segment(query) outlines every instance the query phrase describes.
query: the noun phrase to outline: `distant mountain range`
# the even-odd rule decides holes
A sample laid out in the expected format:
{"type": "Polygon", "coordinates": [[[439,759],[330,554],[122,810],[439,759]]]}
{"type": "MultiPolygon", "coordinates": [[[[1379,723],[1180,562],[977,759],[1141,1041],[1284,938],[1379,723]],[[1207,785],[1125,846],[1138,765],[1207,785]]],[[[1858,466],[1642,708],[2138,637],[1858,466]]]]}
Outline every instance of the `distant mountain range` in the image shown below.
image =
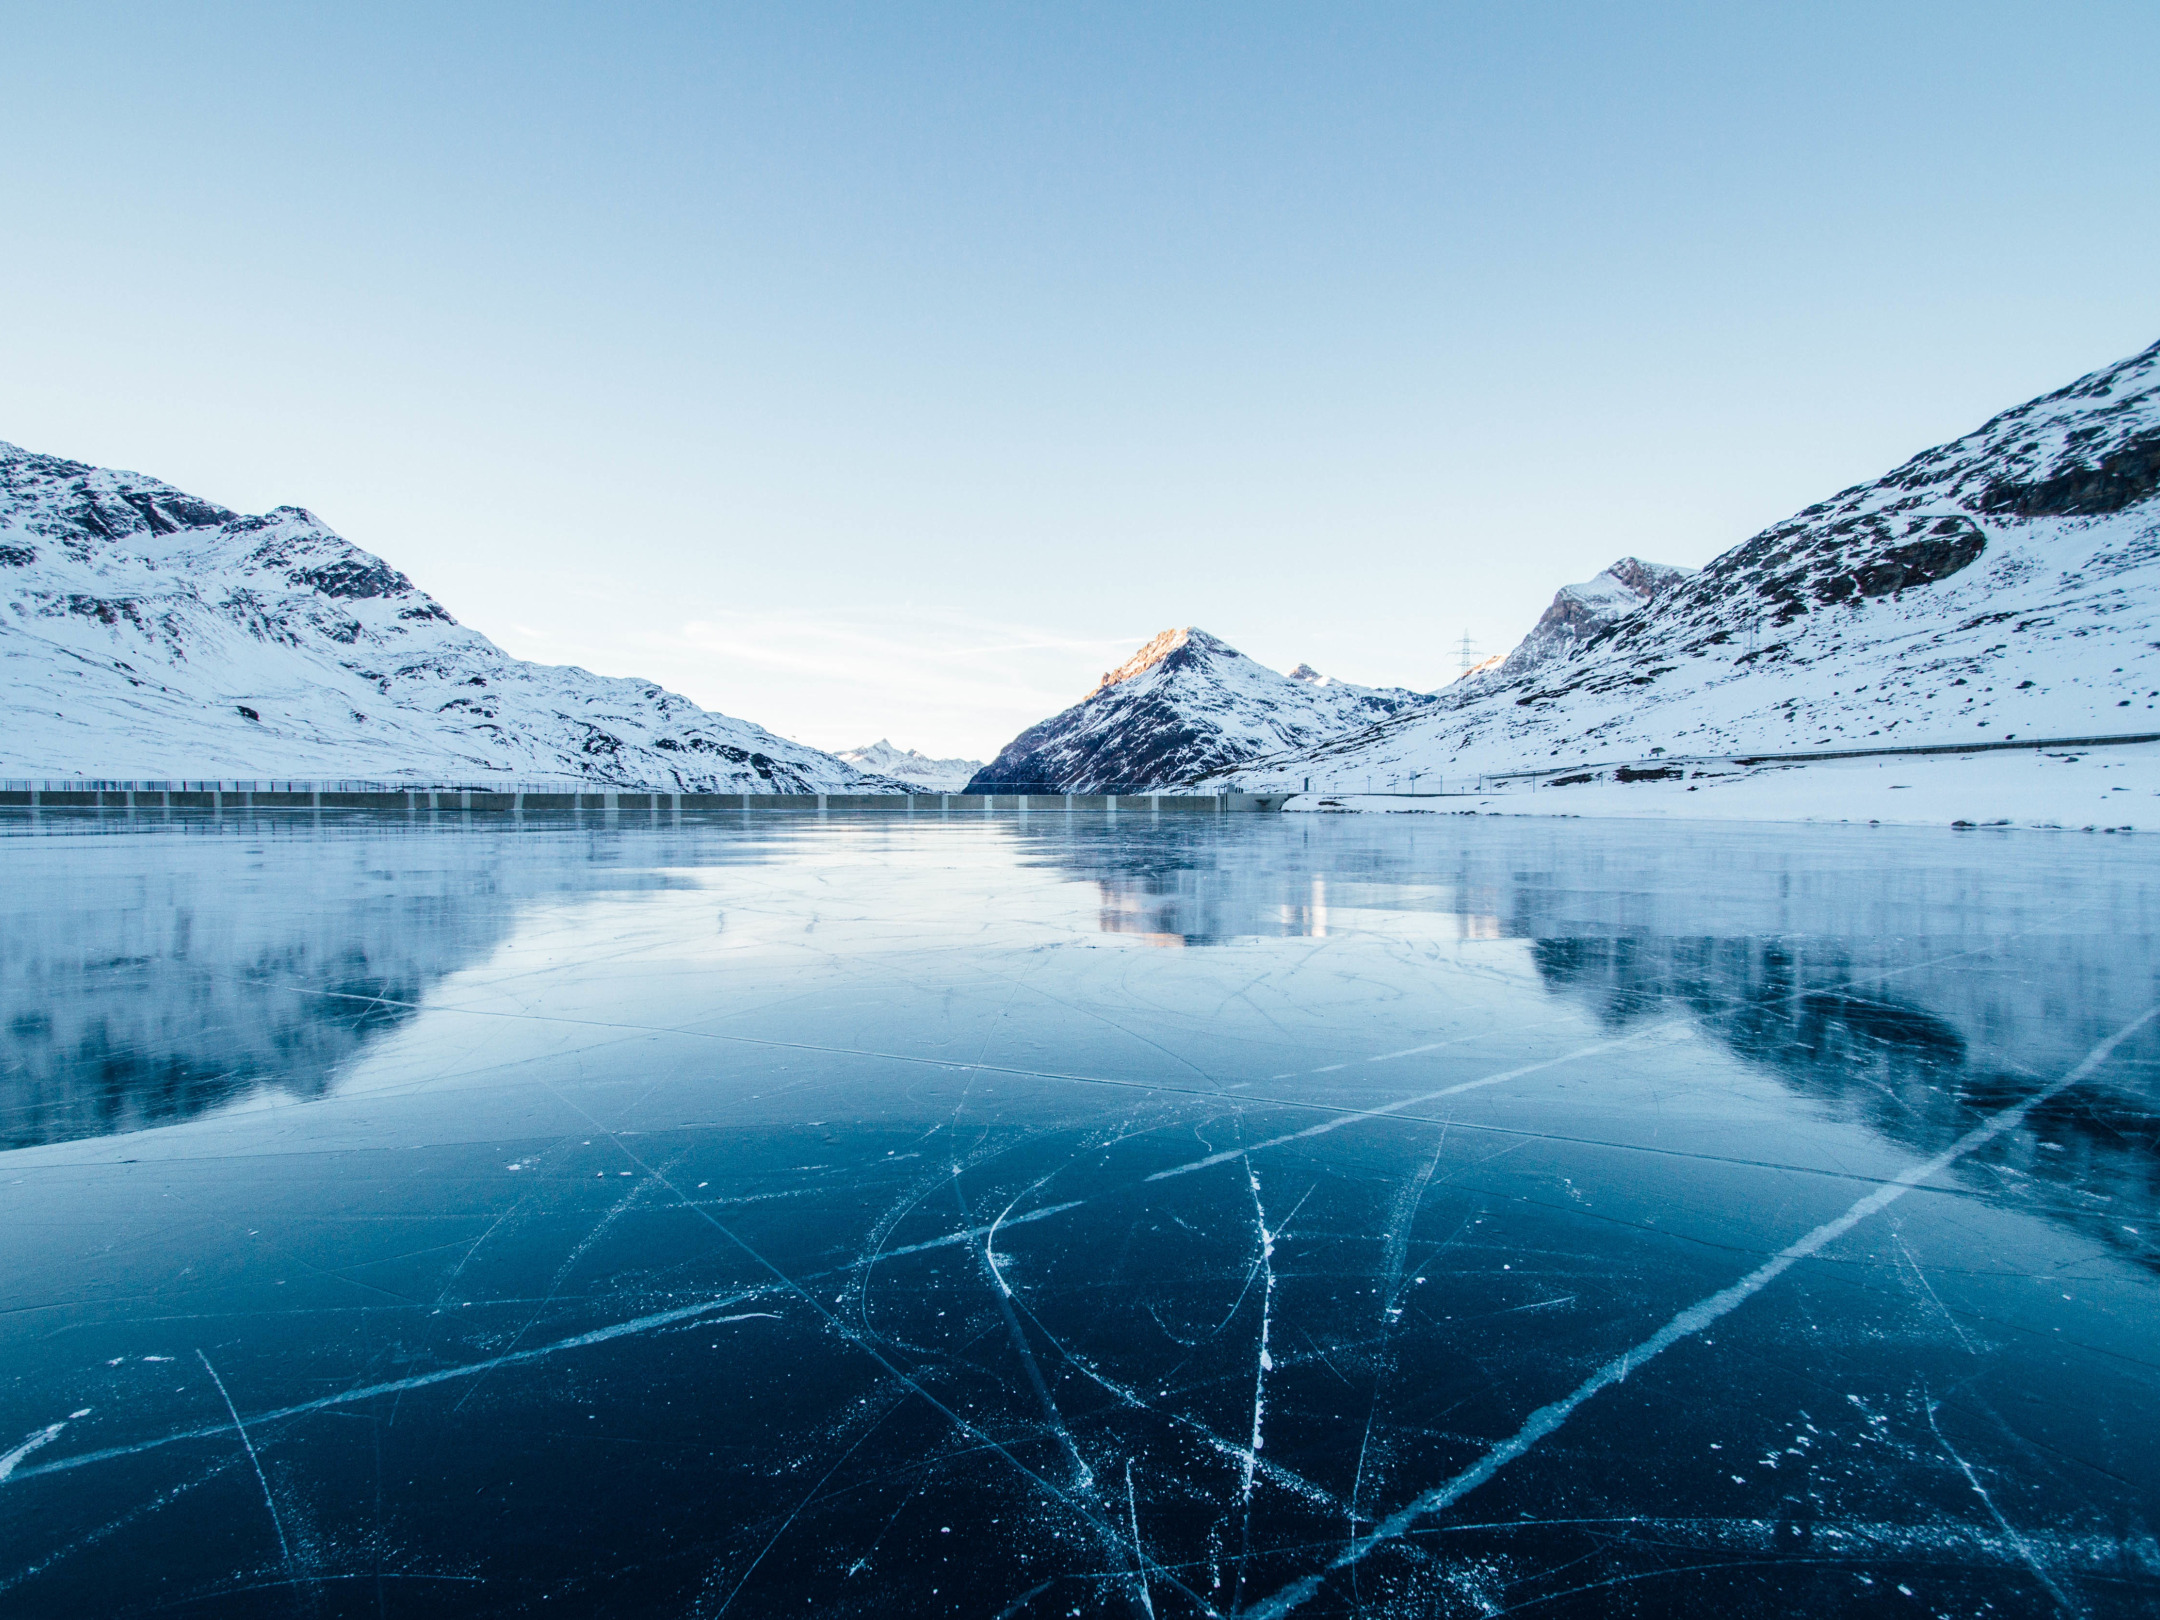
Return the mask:
{"type": "Polygon", "coordinates": [[[1696,573],[1663,569],[1630,578],[1618,564],[1577,622],[1566,590],[1515,655],[1418,706],[1362,729],[1205,777],[1205,785],[1256,789],[1400,787],[1407,783],[1649,756],[1850,749],[2160,732],[2160,343],[1996,417],[1968,435],[1918,455],[1874,482],[1852,487],[1739,544],[1696,573]]]}
{"type": "Polygon", "coordinates": [[[2160,343],[1768,528],[1697,571],[1624,558],[1588,582],[1564,587],[1518,646],[1436,694],[1335,682],[1304,666],[1280,675],[1197,627],[1163,631],[1070,708],[1025,730],[986,765],[872,744],[835,757],[699,706],[652,683],[514,660],[395,570],[295,506],[245,517],[154,480],[0,445],[0,777],[198,777],[568,781],[709,791],[1046,792],[1394,787],[1598,762],[2160,732],[2160,343]]]}
{"type": "Polygon", "coordinates": [[[485,782],[490,779],[549,780],[725,792],[898,791],[837,758],[700,706],[653,683],[518,660],[457,620],[402,573],[294,506],[246,517],[138,474],[101,469],[0,443],[0,686],[6,698],[0,777],[320,778],[485,782]]]}
{"type": "MultiPolygon", "coordinates": [[[[1021,733],[969,786],[975,792],[1045,792],[1152,791],[1181,786],[1213,773],[1235,772],[1249,762],[1358,735],[1382,720],[1409,714],[1433,698],[1407,689],[1362,687],[1325,676],[1303,663],[1283,677],[1204,631],[1187,627],[1162,632],[1117,670],[1108,672],[1081,703],[1021,733]]],[[[1629,557],[1584,583],[1562,587],[1530,633],[1511,653],[1473,669],[1453,691],[1469,691],[1560,659],[1694,571],[1629,557]]],[[[868,756],[840,756],[873,770],[868,756]]]]}
{"type": "Polygon", "coordinates": [[[983,761],[957,758],[933,759],[914,750],[901,750],[883,738],[874,743],[841,751],[836,757],[866,774],[887,779],[924,792],[960,793],[971,779],[982,767],[983,761]]]}
{"type": "Polygon", "coordinates": [[[1375,689],[1329,679],[1302,665],[1288,677],[1267,668],[1207,632],[1191,627],[1163,631],[1101,680],[1078,704],[1022,732],[977,774],[967,790],[974,793],[1145,791],[1174,787],[1195,777],[1335,736],[1425,701],[1424,695],[1398,688],[1375,689]]]}

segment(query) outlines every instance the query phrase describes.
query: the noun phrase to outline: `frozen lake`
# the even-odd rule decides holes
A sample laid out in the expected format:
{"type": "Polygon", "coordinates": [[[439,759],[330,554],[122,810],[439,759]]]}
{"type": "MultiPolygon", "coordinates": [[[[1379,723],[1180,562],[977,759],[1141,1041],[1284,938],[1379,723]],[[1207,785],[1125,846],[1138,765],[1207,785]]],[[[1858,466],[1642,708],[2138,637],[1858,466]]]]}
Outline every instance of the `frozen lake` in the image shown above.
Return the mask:
{"type": "Polygon", "coordinates": [[[2160,1604],[2160,1021],[2160,843],[2099,835],[1421,818],[993,816],[739,815],[676,825],[62,816],[0,822],[0,1611],[13,1615],[794,1615],[2151,1614],[2160,1604]]]}

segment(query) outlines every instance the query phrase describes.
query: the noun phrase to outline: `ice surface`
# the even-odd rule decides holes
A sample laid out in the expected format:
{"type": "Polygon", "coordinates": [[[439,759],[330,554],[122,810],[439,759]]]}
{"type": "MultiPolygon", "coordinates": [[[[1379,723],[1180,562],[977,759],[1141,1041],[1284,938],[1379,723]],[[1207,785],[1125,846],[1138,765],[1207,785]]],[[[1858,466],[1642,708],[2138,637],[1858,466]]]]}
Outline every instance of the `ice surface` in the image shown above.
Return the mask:
{"type": "Polygon", "coordinates": [[[2042,833],[1463,818],[953,814],[636,820],[41,815],[0,820],[0,1254],[0,1608],[11,1614],[797,1614],[2150,1613],[2160,1598],[2156,1408],[2160,868],[2141,840],[2042,833]]]}

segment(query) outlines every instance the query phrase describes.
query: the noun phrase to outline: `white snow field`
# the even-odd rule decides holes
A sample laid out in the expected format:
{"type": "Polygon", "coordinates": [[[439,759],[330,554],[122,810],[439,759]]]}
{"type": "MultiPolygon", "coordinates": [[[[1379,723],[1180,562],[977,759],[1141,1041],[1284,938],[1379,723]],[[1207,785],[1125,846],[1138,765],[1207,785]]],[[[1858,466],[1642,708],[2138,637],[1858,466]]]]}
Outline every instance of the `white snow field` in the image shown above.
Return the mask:
{"type": "Polygon", "coordinates": [[[0,681],[7,723],[0,735],[0,777],[141,779],[320,778],[457,783],[510,779],[728,792],[880,791],[839,759],[700,706],[651,682],[517,660],[468,627],[383,560],[350,544],[297,506],[245,517],[140,475],[87,466],[0,443],[0,681]]]}
{"type": "MultiPolygon", "coordinates": [[[[1650,759],[2107,737],[2160,731],[2160,345],[2151,347],[1778,524],[1655,593],[1558,659],[1471,677],[1414,711],[1202,782],[1254,791],[1388,791],[1525,771],[1557,772],[1650,759]]],[[[2097,799],[2070,784],[2141,770],[2133,754],[2106,765],[2097,751],[2076,767],[1988,755],[1861,768],[1848,764],[1758,770],[1743,780],[1570,790],[1569,813],[1633,813],[1645,804],[1686,803],[1689,814],[1856,819],[2003,819],[2081,826],[2103,815],[2097,799]],[[1937,805],[1939,813],[1881,815],[1891,803],[1937,805]],[[1910,779],[1974,785],[1922,792],[1910,779]]],[[[1527,796],[1507,795],[1494,808],[1528,808],[1527,796]]]]}
{"type": "Polygon", "coordinates": [[[1391,813],[1486,814],[2027,827],[2111,832],[2160,829],[2160,742],[2125,746],[1851,758],[1804,763],[1709,761],[1676,766],[1674,778],[1622,781],[1612,769],[1591,773],[1593,780],[1555,783],[1552,777],[1480,785],[1474,777],[1461,790],[1444,778],[1440,795],[1340,793],[1297,794],[1283,805],[1290,812],[1352,810],[1391,813]]]}

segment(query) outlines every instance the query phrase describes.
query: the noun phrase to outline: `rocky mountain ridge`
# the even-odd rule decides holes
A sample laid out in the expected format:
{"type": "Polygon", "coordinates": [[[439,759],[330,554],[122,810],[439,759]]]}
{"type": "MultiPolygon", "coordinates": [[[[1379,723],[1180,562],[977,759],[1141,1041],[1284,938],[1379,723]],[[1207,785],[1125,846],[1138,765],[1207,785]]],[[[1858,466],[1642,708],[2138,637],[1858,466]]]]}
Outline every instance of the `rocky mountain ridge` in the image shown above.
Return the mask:
{"type": "Polygon", "coordinates": [[[2160,731],[2160,501],[2160,343],[1997,416],[1963,437],[1920,453],[1874,482],[1853,486],[1754,536],[1586,635],[1559,657],[1457,683],[1418,711],[1209,780],[1253,788],[1402,786],[1413,772],[1432,780],[1671,755],[1827,750],[2160,731]]]}
{"type": "Polygon", "coordinates": [[[1564,586],[1522,641],[1492,667],[1503,678],[1514,677],[1567,656],[1666,589],[1692,576],[1696,570],[1644,561],[1631,556],[1619,560],[1588,581],[1564,586]]]}
{"type": "Polygon", "coordinates": [[[1145,791],[1173,787],[1200,775],[1360,727],[1427,700],[1425,695],[1398,688],[1369,688],[1323,677],[1303,664],[1292,677],[1276,673],[1201,629],[1186,627],[1163,631],[1102,679],[1078,704],[1022,732],[970,782],[968,792],[1066,792],[1145,791]]]}

